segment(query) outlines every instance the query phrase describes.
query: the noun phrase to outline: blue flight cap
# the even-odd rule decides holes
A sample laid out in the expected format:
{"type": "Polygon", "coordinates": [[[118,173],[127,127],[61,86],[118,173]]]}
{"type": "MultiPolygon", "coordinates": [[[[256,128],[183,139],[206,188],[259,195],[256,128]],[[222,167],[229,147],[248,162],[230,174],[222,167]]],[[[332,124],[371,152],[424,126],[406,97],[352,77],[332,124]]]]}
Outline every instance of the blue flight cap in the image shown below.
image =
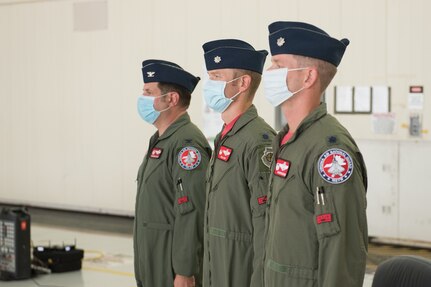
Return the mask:
{"type": "Polygon", "coordinates": [[[224,39],[207,42],[203,45],[204,55],[207,71],[219,69],[240,69],[252,71],[262,74],[263,68],[268,51],[262,50],[256,51],[249,43],[236,39],[224,39]]]}
{"type": "Polygon", "coordinates": [[[142,67],[143,79],[144,83],[156,82],[160,82],[176,84],[181,86],[185,88],[192,93],[200,79],[200,78],[194,76],[176,64],[168,61],[151,59],[142,62],[142,67]]]}
{"type": "Polygon", "coordinates": [[[269,32],[269,42],[271,53],[272,55],[285,54],[291,54],[304,56],[319,59],[330,63],[336,66],[338,66],[344,54],[346,48],[350,43],[348,39],[337,40],[331,37],[324,31],[310,24],[299,22],[289,22],[279,21],[273,23],[268,26],[269,32]]]}

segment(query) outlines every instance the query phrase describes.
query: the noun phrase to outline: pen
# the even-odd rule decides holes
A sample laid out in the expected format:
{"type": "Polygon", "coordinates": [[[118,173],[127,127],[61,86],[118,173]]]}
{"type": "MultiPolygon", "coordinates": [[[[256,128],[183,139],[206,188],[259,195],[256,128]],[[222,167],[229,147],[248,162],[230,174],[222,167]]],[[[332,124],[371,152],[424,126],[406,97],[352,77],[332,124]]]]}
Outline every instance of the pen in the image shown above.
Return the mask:
{"type": "Polygon", "coordinates": [[[181,191],[183,191],[182,180],[180,177],[177,182],[177,185],[179,185],[181,191]]]}
{"type": "Polygon", "coordinates": [[[322,203],[322,205],[325,205],[324,196],[324,191],[323,187],[320,187],[320,189],[318,189],[318,192],[321,197],[322,203]]]}

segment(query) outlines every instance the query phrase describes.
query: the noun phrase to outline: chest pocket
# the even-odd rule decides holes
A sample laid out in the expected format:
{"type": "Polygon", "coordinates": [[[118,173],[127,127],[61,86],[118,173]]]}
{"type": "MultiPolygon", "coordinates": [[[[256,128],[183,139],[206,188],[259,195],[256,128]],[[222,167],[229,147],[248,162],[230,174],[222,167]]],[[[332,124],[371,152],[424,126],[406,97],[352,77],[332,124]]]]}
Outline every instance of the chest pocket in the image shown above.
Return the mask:
{"type": "Polygon", "coordinates": [[[210,192],[214,191],[218,188],[218,184],[223,180],[228,173],[232,171],[235,166],[235,163],[231,162],[232,163],[219,162],[215,162],[213,167],[214,171],[213,172],[213,176],[209,175],[207,182],[211,182],[211,188],[210,192]]]}
{"type": "Polygon", "coordinates": [[[164,161],[165,160],[157,159],[149,159],[144,171],[143,172],[143,182],[146,183],[152,174],[154,174],[162,164],[164,161]]]}
{"type": "Polygon", "coordinates": [[[273,201],[273,203],[277,203],[281,194],[284,193],[288,192],[295,189],[295,182],[294,182],[296,177],[293,171],[291,171],[286,178],[282,178],[275,175],[271,175],[273,176],[272,181],[273,181],[272,186],[271,196],[273,201]]]}

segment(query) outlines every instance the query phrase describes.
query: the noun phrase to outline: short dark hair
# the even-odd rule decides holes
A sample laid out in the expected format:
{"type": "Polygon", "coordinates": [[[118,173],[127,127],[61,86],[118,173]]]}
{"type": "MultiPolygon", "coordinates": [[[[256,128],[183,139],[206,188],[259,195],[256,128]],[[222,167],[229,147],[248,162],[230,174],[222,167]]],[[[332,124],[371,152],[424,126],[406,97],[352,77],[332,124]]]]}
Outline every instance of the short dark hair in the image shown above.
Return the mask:
{"type": "Polygon", "coordinates": [[[181,107],[188,108],[190,104],[191,98],[191,92],[183,86],[171,83],[161,82],[158,83],[158,88],[160,89],[162,94],[164,94],[170,92],[175,92],[179,94],[179,103],[181,107]]]}
{"type": "Polygon", "coordinates": [[[323,60],[314,58],[296,55],[295,56],[296,60],[297,60],[300,67],[315,66],[316,66],[319,73],[319,79],[321,87],[321,92],[323,93],[330,83],[334,77],[337,71],[337,67],[333,64],[323,60]]]}
{"type": "Polygon", "coordinates": [[[247,75],[251,77],[251,80],[248,93],[250,95],[251,99],[253,99],[261,82],[262,77],[261,74],[258,73],[253,71],[241,69],[234,69],[234,77],[236,78],[245,75],[247,75]]]}

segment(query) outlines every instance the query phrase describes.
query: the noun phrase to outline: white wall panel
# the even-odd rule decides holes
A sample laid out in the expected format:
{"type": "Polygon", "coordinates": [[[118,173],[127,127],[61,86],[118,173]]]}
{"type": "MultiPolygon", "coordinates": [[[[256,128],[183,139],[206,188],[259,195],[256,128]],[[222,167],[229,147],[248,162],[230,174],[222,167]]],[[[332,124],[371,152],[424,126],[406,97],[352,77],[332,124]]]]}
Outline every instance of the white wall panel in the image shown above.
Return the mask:
{"type": "MultiPolygon", "coordinates": [[[[384,84],[392,87],[393,109],[397,117],[397,126],[395,135],[379,136],[372,133],[370,116],[336,116],[357,139],[377,141],[381,144],[396,141],[410,140],[402,123],[409,123],[406,97],[409,84],[425,85],[424,129],[430,129],[431,102],[426,99],[431,74],[426,71],[431,63],[431,41],[427,34],[427,11],[431,10],[431,2],[424,0],[349,1],[335,0],[328,1],[272,0],[230,1],[108,0],[107,30],[87,31],[74,31],[73,4],[86,0],[31,1],[27,2],[1,0],[0,5],[0,192],[0,201],[37,204],[55,207],[133,214],[136,173],[154,129],[140,120],[136,112],[136,98],[142,89],[141,61],[150,58],[160,58],[176,62],[195,75],[202,75],[203,59],[202,44],[207,41],[222,38],[238,38],[248,41],[257,49],[268,49],[267,24],[279,20],[295,20],[312,22],[339,39],[345,37],[351,41],[333,84],[327,91],[328,108],[333,112],[333,85],[365,85],[384,84]]],[[[382,198],[374,198],[374,190],[385,190],[386,196],[394,184],[393,170],[382,172],[382,165],[391,163],[392,148],[387,150],[377,143],[372,149],[369,141],[364,147],[371,156],[375,154],[374,148],[382,153],[382,162],[370,158],[369,169],[381,172],[388,182],[370,180],[369,206],[374,209],[373,204],[379,204],[382,198]]],[[[202,83],[197,86],[189,111],[193,120],[202,128],[202,83]]],[[[255,101],[260,113],[270,124],[274,125],[274,113],[260,89],[255,101]]],[[[419,140],[430,141],[428,132],[419,140]]]]}
{"type": "Polygon", "coordinates": [[[431,174],[428,161],[431,154],[431,144],[418,142],[402,142],[400,145],[400,187],[399,196],[400,208],[399,212],[400,222],[400,238],[411,238],[431,242],[431,211],[430,209],[431,203],[430,180],[431,174]]]}
{"type": "Polygon", "coordinates": [[[367,210],[368,219],[369,235],[375,237],[387,237],[398,238],[399,234],[399,187],[398,182],[399,170],[399,148],[397,142],[365,140],[360,140],[358,144],[364,157],[366,163],[368,175],[367,210]]]}

